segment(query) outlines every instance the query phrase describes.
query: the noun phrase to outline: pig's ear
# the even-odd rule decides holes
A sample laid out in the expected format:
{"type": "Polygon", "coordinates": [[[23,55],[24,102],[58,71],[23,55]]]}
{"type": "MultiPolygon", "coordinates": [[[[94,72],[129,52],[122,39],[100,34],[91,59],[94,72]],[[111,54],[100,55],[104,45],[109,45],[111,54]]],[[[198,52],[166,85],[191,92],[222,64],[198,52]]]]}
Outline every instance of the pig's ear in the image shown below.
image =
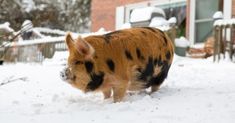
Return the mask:
{"type": "Polygon", "coordinates": [[[75,43],[74,39],[72,37],[70,31],[66,36],[65,41],[67,45],[69,51],[72,51],[76,50],[75,43]]]}
{"type": "Polygon", "coordinates": [[[94,48],[80,36],[77,38],[76,45],[76,47],[78,51],[81,55],[85,56],[85,59],[89,59],[92,58],[92,57],[94,53],[94,48]]]}

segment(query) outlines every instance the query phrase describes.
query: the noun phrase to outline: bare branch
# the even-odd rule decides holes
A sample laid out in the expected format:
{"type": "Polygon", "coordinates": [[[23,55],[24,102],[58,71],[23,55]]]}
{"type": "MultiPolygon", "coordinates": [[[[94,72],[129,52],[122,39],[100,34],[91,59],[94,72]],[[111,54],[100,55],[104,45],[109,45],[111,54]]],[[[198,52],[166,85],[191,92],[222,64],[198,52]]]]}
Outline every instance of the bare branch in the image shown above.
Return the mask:
{"type": "Polygon", "coordinates": [[[8,78],[7,79],[0,83],[0,87],[1,86],[14,82],[15,82],[19,80],[23,81],[27,81],[29,79],[26,77],[15,78],[12,76],[8,78]]]}

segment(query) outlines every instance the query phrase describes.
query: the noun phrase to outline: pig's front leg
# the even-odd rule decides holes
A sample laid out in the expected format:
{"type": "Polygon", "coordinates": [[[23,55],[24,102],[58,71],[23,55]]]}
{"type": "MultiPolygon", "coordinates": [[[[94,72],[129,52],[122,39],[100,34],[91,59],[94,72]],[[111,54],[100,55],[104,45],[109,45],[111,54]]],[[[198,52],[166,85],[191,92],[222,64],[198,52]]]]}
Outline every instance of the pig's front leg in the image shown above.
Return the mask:
{"type": "Polygon", "coordinates": [[[122,80],[120,84],[121,85],[115,86],[113,88],[113,96],[114,102],[118,102],[122,101],[126,93],[128,85],[128,81],[126,80],[122,80]]]}

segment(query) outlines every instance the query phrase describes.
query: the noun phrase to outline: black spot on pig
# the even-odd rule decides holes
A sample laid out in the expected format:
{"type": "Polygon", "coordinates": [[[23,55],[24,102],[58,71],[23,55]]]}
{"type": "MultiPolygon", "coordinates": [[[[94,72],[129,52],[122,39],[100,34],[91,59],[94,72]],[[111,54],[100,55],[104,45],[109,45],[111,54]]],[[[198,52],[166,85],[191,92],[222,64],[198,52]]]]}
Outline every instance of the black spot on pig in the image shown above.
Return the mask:
{"type": "Polygon", "coordinates": [[[148,62],[146,65],[146,66],[143,70],[139,70],[141,74],[140,75],[138,78],[140,80],[144,81],[148,81],[148,78],[152,76],[154,72],[154,62],[152,57],[149,57],[148,62]]]}
{"type": "Polygon", "coordinates": [[[85,61],[85,66],[87,73],[91,73],[93,69],[94,64],[90,61],[85,61]]]}
{"type": "Polygon", "coordinates": [[[151,77],[149,81],[146,85],[146,87],[154,86],[159,85],[161,85],[163,82],[167,77],[169,69],[171,65],[170,64],[169,66],[167,61],[164,61],[160,72],[158,75],[154,76],[151,77]]]}
{"type": "Polygon", "coordinates": [[[170,51],[167,51],[166,55],[166,59],[169,60],[171,57],[170,51]]]}
{"type": "Polygon", "coordinates": [[[98,74],[94,73],[91,73],[90,76],[91,79],[88,84],[86,88],[88,89],[86,90],[93,91],[99,87],[101,86],[99,85],[102,85],[104,78],[104,74],[105,76],[104,72],[99,72],[98,74]]]}
{"type": "Polygon", "coordinates": [[[163,36],[165,44],[164,43],[165,47],[167,44],[167,40],[165,36],[163,36]]]}
{"type": "Polygon", "coordinates": [[[108,66],[110,70],[114,72],[115,70],[115,65],[113,61],[114,60],[109,59],[107,61],[106,59],[107,66],[108,66]]]}
{"type": "Polygon", "coordinates": [[[127,50],[125,50],[125,56],[126,56],[128,60],[133,60],[133,58],[129,51],[127,50]]]}
{"type": "Polygon", "coordinates": [[[75,64],[78,65],[85,63],[82,61],[76,61],[75,64]]]}
{"type": "Polygon", "coordinates": [[[143,55],[142,56],[141,52],[139,48],[136,48],[136,52],[137,56],[138,59],[143,60],[145,59],[143,55]]]}

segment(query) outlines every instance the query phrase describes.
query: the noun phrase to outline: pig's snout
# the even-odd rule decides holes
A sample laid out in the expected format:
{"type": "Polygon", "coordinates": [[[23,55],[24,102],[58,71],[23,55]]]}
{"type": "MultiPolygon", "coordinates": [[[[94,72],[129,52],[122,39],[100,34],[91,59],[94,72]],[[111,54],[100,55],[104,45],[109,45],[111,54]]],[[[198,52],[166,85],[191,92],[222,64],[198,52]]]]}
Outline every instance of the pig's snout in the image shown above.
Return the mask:
{"type": "Polygon", "coordinates": [[[75,77],[71,72],[70,68],[68,67],[64,68],[60,73],[60,77],[63,81],[67,81],[68,83],[69,80],[73,80],[75,77]]]}

